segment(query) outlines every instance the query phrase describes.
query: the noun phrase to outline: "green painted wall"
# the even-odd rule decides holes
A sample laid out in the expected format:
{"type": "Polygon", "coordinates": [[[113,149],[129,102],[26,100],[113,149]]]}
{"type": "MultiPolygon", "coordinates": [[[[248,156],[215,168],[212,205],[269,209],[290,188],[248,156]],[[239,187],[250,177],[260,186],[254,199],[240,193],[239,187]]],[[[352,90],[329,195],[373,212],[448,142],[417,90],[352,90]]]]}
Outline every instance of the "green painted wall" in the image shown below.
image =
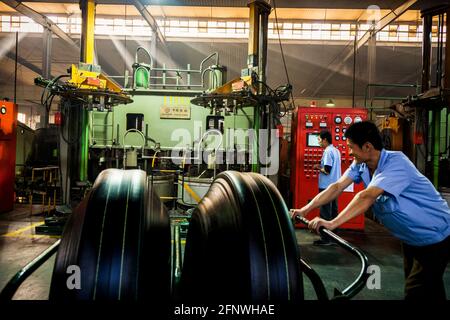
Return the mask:
{"type": "MultiPolygon", "coordinates": [[[[189,104],[192,97],[152,95],[132,95],[133,103],[126,105],[121,105],[114,107],[113,112],[91,112],[92,125],[94,125],[94,129],[93,140],[96,141],[96,146],[106,145],[110,145],[112,141],[105,141],[111,139],[114,130],[114,139],[117,139],[117,124],[119,124],[119,144],[122,145],[123,137],[126,130],[126,115],[129,113],[139,113],[144,114],[144,124],[142,130],[145,135],[145,124],[149,124],[149,137],[159,142],[162,148],[172,148],[177,145],[180,141],[172,141],[171,138],[173,132],[177,129],[183,128],[188,130],[192,139],[199,139],[199,127],[202,126],[200,138],[205,131],[206,125],[206,117],[211,114],[209,109],[189,104]],[[160,110],[162,106],[186,106],[190,105],[191,111],[191,115],[190,119],[160,119],[160,110]],[[196,129],[197,137],[193,134],[196,129]]],[[[253,115],[253,107],[239,109],[236,115],[225,116],[225,132],[221,149],[228,148],[228,138],[226,134],[226,128],[247,129],[252,127],[253,115]]],[[[138,133],[129,133],[126,137],[125,144],[128,145],[138,146],[142,145],[142,138],[140,138],[138,133]]],[[[149,146],[154,145],[150,141],[149,146]]],[[[208,137],[204,140],[208,141],[208,137]]]]}

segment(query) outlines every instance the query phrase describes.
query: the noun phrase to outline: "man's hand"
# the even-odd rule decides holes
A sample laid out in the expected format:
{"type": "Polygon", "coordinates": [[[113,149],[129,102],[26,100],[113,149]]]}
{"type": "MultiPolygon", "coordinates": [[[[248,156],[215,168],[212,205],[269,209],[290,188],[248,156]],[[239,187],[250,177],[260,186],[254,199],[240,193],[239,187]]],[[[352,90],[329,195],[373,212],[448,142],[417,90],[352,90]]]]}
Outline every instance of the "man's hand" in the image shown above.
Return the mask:
{"type": "Polygon", "coordinates": [[[309,221],[308,227],[309,229],[316,232],[317,233],[319,233],[319,228],[323,226],[325,228],[331,231],[331,230],[335,229],[335,227],[332,221],[328,221],[323,219],[319,217],[315,217],[315,218],[309,221]]]}
{"type": "Polygon", "coordinates": [[[298,214],[299,215],[303,217],[305,217],[308,212],[309,211],[307,211],[303,208],[299,209],[290,209],[290,213],[292,221],[293,220],[295,220],[295,218],[298,214]]]}
{"type": "Polygon", "coordinates": [[[313,170],[314,169],[320,170],[321,169],[321,165],[319,164],[314,164],[313,166],[313,170]]]}

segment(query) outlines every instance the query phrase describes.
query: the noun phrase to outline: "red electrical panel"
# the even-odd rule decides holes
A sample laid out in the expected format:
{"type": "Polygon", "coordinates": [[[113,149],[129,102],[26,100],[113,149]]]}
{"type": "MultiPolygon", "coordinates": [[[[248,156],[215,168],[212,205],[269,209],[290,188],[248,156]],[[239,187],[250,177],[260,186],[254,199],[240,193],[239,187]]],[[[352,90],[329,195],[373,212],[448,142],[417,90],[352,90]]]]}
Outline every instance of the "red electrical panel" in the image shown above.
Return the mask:
{"type": "Polygon", "coordinates": [[[0,100],[0,212],[4,212],[12,210],[14,206],[14,191],[15,173],[16,151],[16,138],[17,116],[17,105],[11,102],[4,101],[0,100]]]}
{"type": "MultiPolygon", "coordinates": [[[[313,169],[314,164],[319,164],[322,156],[323,150],[319,145],[317,139],[320,131],[325,130],[330,131],[333,139],[333,145],[341,152],[341,157],[342,175],[352,162],[353,158],[348,155],[347,146],[344,135],[346,129],[353,123],[367,119],[367,110],[358,108],[332,108],[300,107],[293,113],[292,126],[292,146],[291,161],[292,165],[291,174],[291,190],[293,194],[293,208],[300,208],[304,206],[318,194],[318,170],[313,169]]],[[[354,197],[356,193],[363,189],[362,184],[352,184],[338,197],[338,212],[342,211],[354,197]]],[[[364,228],[364,215],[359,215],[341,226],[341,228],[363,230],[364,228]]],[[[307,218],[311,219],[319,215],[319,209],[315,209],[308,214],[307,218]]],[[[299,223],[298,227],[302,227],[299,223]]]]}

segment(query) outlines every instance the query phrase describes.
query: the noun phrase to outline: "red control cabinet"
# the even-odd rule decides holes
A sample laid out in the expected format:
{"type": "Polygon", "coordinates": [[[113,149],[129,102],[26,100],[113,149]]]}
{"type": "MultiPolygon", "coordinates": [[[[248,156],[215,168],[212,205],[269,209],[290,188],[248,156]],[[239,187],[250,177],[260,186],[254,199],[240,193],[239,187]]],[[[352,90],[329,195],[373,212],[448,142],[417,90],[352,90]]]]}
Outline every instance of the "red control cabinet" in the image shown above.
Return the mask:
{"type": "MultiPolygon", "coordinates": [[[[342,175],[352,162],[353,158],[348,155],[347,146],[344,135],[346,129],[353,123],[367,119],[367,110],[358,108],[331,108],[299,107],[294,111],[292,122],[292,138],[291,161],[292,165],[291,174],[291,189],[293,196],[293,208],[300,208],[304,206],[318,194],[318,170],[313,169],[314,164],[319,164],[322,156],[323,150],[319,145],[317,139],[321,130],[328,130],[332,133],[333,144],[341,153],[342,175]]],[[[362,185],[351,184],[338,199],[338,209],[340,213],[353,198],[357,192],[363,189],[362,185]]],[[[363,230],[364,228],[364,215],[360,215],[342,225],[341,228],[363,230]]],[[[319,209],[314,209],[306,218],[311,219],[319,215],[319,209]]]]}
{"type": "Polygon", "coordinates": [[[17,105],[10,102],[0,100],[0,212],[3,212],[12,210],[14,206],[14,190],[15,172],[16,150],[16,138],[17,116],[17,105]]]}

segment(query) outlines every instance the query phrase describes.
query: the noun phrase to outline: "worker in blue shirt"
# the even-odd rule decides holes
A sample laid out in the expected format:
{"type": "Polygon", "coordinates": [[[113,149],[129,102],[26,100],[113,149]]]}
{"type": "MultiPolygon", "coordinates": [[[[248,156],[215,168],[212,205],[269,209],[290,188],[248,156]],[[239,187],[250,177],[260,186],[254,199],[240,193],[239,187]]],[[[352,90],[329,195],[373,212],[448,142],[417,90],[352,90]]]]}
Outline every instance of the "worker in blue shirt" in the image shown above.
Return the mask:
{"type": "Polygon", "coordinates": [[[341,213],[330,222],[320,218],[315,218],[309,222],[309,228],[317,232],[321,226],[331,230],[335,229],[347,221],[364,212],[371,207],[374,214],[391,233],[403,242],[405,281],[405,299],[421,299],[446,300],[446,294],[443,280],[443,276],[450,257],[450,210],[447,203],[436,190],[429,180],[418,171],[413,164],[402,152],[394,151],[388,151],[382,148],[382,141],[379,131],[373,123],[364,121],[351,125],[345,133],[349,154],[354,157],[354,161],[338,182],[332,184],[303,208],[292,210],[292,216],[299,215],[304,216],[312,210],[336,198],[346,188],[352,183],[364,182],[366,189],[358,193],[341,213]]]}
{"type": "MultiPolygon", "coordinates": [[[[320,146],[324,149],[321,160],[319,164],[314,165],[314,169],[319,170],[318,184],[319,192],[321,192],[326,189],[329,185],[338,181],[341,176],[341,156],[339,150],[334,147],[332,143],[332,137],[330,132],[326,130],[319,133],[318,141],[320,146]]],[[[337,216],[338,212],[338,208],[337,199],[334,199],[320,207],[320,218],[327,220],[331,220],[337,216]]],[[[322,238],[313,242],[314,245],[329,245],[333,243],[322,236],[322,238]]]]}

